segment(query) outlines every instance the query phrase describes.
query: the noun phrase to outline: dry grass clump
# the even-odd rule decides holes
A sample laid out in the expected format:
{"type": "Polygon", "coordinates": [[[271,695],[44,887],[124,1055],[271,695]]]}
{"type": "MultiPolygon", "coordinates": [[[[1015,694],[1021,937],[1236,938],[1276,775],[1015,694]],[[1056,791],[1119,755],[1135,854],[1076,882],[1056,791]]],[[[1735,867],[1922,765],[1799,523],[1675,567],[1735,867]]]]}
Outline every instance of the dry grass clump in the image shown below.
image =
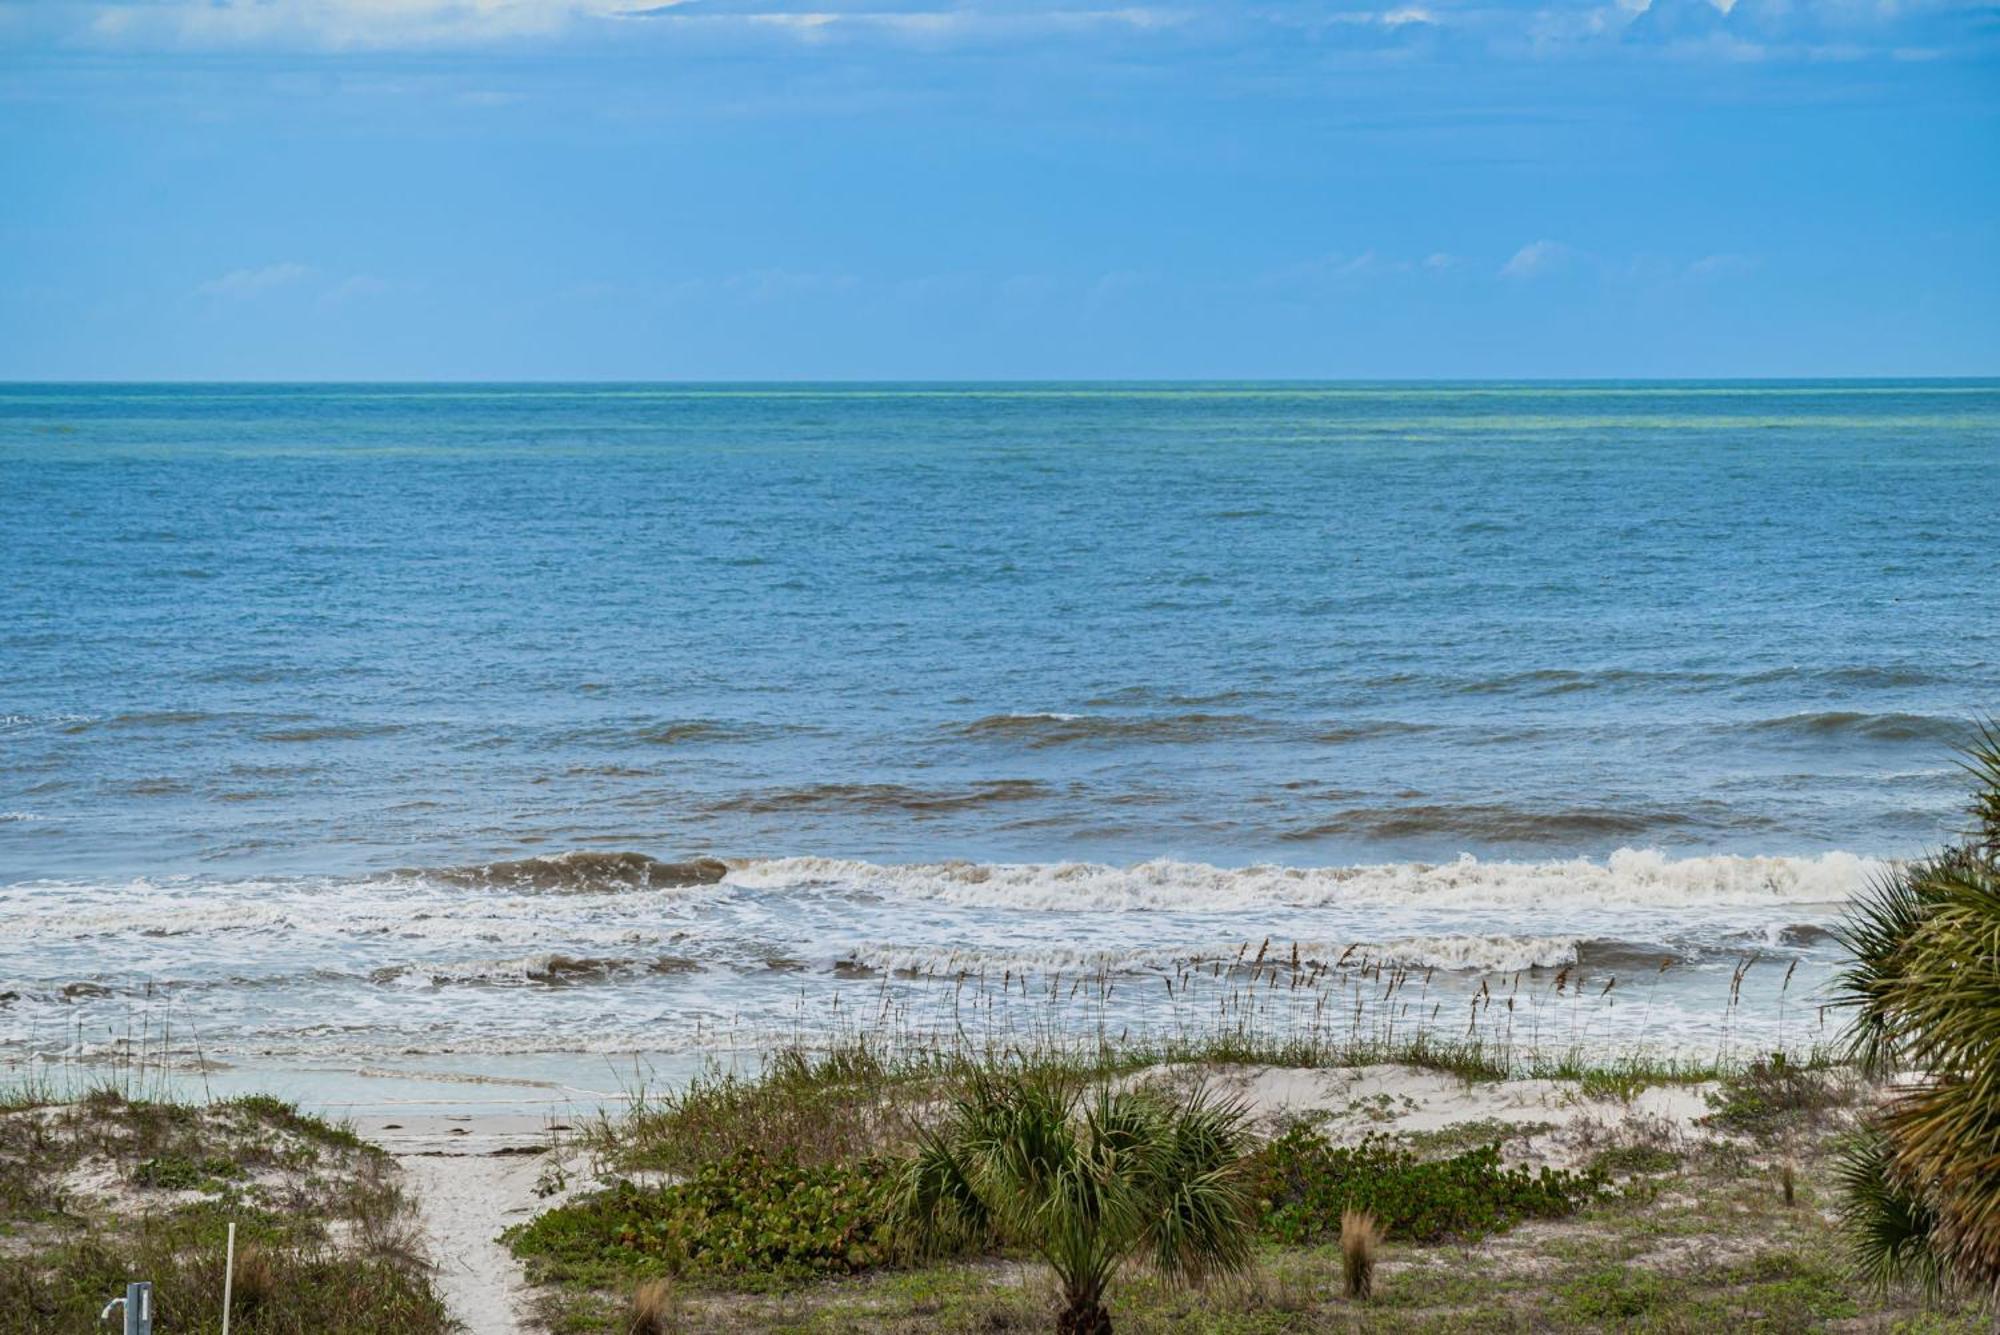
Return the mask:
{"type": "Polygon", "coordinates": [[[1383,1242],[1383,1230],[1372,1212],[1349,1209],[1342,1213],[1340,1237],[1344,1290],[1348,1298],[1359,1301],[1369,1300],[1374,1290],[1374,1276],[1379,1251],[1383,1242]]]}
{"type": "Polygon", "coordinates": [[[663,1278],[654,1278],[640,1282],[633,1292],[627,1329],[630,1335],[669,1335],[682,1329],[682,1310],[678,1292],[670,1280],[663,1278]]]}
{"type": "Polygon", "coordinates": [[[249,1317],[263,1309],[278,1292],[280,1285],[279,1267],[266,1249],[255,1244],[248,1244],[237,1251],[230,1283],[231,1310],[237,1317],[249,1317]]]}

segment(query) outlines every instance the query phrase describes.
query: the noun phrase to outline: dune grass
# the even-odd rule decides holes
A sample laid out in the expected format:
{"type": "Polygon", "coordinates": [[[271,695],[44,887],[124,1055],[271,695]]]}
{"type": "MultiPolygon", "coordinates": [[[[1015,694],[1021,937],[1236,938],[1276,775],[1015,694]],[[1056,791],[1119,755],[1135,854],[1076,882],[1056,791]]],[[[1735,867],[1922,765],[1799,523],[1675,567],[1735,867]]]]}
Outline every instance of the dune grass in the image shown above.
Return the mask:
{"type": "Polygon", "coordinates": [[[245,1335],[396,1330],[419,1335],[451,1329],[431,1282],[391,1160],[347,1131],[261,1095],[200,1105],[128,1098],[117,1088],[99,1088],[60,1103],[17,1088],[0,1114],[0,1333],[98,1330],[99,1310],[132,1279],[153,1282],[160,1330],[195,1331],[220,1329],[226,1227],[237,1224],[238,1257],[231,1328],[245,1335]]]}

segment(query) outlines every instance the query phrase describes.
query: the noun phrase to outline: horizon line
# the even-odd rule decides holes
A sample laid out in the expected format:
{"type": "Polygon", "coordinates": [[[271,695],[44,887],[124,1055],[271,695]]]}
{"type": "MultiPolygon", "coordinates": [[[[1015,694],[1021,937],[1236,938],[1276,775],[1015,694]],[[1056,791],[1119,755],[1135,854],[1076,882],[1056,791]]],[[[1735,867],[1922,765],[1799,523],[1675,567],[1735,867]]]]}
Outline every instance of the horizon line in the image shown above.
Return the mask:
{"type": "Polygon", "coordinates": [[[1120,386],[1267,385],[1271,386],[1634,385],[1701,384],[1705,385],[1850,384],[1904,385],[2000,383],[2000,372],[1931,374],[1809,375],[1482,376],[1264,377],[1255,376],[1013,377],[689,377],[644,378],[380,377],[354,378],[140,378],[112,377],[0,378],[0,389],[54,386],[115,387],[269,387],[474,386],[573,387],[641,385],[695,387],[706,386],[785,387],[906,385],[933,386],[1120,386]]]}

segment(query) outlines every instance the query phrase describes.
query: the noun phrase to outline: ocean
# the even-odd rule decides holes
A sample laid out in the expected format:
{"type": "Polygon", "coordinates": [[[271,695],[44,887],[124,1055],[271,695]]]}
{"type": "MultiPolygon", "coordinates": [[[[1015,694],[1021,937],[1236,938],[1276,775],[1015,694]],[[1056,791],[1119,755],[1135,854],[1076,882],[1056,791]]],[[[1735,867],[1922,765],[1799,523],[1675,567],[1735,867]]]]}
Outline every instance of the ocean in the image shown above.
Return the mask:
{"type": "Polygon", "coordinates": [[[1506,985],[1558,996],[1536,1036],[1603,1044],[1813,1041],[1841,906],[1873,876],[1954,836],[1965,794],[1954,751],[2000,696],[2000,381],[1606,384],[0,385],[0,1071],[197,1052],[212,1072],[415,1088],[429,1079],[594,1090],[614,1065],[673,1064],[876,1020],[916,1032],[1015,1023],[1129,1033],[1212,1023],[1188,978],[1266,988],[1253,954],[1420,974],[1434,1009],[1506,985]]]}

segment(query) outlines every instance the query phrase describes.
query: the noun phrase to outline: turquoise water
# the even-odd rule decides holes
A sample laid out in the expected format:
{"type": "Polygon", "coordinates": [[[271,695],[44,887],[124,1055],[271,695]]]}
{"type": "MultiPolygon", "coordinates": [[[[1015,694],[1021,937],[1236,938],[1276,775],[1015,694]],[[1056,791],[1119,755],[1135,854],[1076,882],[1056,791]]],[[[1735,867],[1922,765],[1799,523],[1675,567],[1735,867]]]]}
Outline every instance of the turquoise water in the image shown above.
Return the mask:
{"type": "Polygon", "coordinates": [[[1962,796],[1950,749],[2000,692],[2000,382],[1611,385],[0,386],[0,908],[16,927],[0,940],[0,1049],[35,1050],[150,983],[237,1056],[437,1050],[650,1050],[872,971],[971,957],[1010,970],[1097,958],[1153,971],[1247,938],[1408,942],[1412,958],[1464,969],[1576,960],[1609,942],[1718,961],[1746,940],[1802,955],[1870,867],[1948,837],[1962,796]],[[577,850],[725,860],[721,873],[567,856],[577,850]]]}

